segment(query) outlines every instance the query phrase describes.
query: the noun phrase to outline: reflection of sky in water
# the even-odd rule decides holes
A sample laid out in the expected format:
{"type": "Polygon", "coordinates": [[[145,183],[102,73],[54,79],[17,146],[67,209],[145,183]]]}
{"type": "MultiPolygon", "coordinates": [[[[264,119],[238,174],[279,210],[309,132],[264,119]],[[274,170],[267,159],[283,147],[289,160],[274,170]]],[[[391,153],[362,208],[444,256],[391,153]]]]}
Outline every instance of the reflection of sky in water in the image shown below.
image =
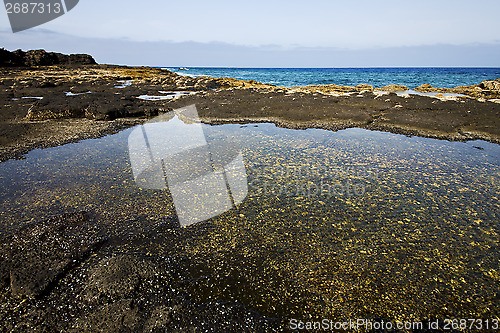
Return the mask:
{"type": "MultiPolygon", "coordinates": [[[[278,184],[285,182],[298,183],[320,182],[362,184],[368,197],[377,196],[381,197],[406,194],[408,199],[418,196],[423,200],[429,199],[428,194],[448,193],[448,198],[462,199],[481,210],[499,209],[494,198],[499,193],[500,146],[481,141],[469,142],[451,142],[356,129],[333,132],[313,129],[305,130],[293,130],[278,128],[270,124],[254,125],[243,125],[203,126],[208,141],[224,140],[237,143],[243,150],[246,166],[254,189],[253,196],[272,193],[263,191],[275,186],[275,190],[286,189],[278,184]],[[487,209],[488,202],[494,205],[487,209]],[[473,203],[471,197],[477,197],[473,203]]],[[[127,148],[127,138],[132,130],[131,129],[98,140],[86,140],[79,143],[30,152],[24,160],[11,160],[0,164],[0,181],[4,190],[0,195],[4,208],[4,218],[11,223],[31,220],[30,214],[54,201],[71,206],[78,203],[100,205],[94,198],[112,199],[122,190],[125,194],[142,196],[147,203],[152,192],[136,190],[134,186],[127,148]]],[[[118,203],[109,203],[114,208],[127,207],[125,198],[118,203]]],[[[153,127],[159,124],[149,124],[148,135],[154,136],[153,127]]],[[[187,142],[172,142],[176,147],[187,142]]],[[[183,123],[175,117],[171,122],[183,123]]],[[[152,141],[161,144],[161,138],[152,141]]]]}
{"type": "MultiPolygon", "coordinates": [[[[280,129],[270,124],[203,126],[208,142],[223,138],[240,145],[248,175],[249,195],[239,207],[210,220],[212,227],[185,240],[185,252],[208,262],[201,275],[213,277],[196,280],[188,285],[201,298],[236,298],[263,312],[299,317],[304,313],[350,318],[375,315],[381,318],[426,318],[443,314],[478,317],[497,312],[500,277],[498,254],[500,210],[500,146],[480,141],[460,143],[353,129],[334,132],[313,129],[305,130],[280,129]]],[[[116,229],[133,222],[132,216],[147,216],[137,228],[144,228],[144,223],[175,214],[172,199],[165,191],[139,189],[134,182],[127,147],[130,129],[101,139],[30,152],[24,160],[8,161],[0,164],[2,231],[54,212],[71,208],[88,209],[114,218],[116,229]]]]}

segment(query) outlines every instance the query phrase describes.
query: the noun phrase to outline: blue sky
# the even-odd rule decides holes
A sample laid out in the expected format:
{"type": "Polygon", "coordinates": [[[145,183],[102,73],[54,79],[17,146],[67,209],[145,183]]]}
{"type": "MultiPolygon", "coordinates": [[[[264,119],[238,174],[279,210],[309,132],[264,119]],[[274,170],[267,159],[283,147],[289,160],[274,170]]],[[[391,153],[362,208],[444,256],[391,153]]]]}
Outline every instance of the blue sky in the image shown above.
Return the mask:
{"type": "Polygon", "coordinates": [[[92,52],[98,61],[133,65],[234,66],[266,66],[266,56],[270,67],[280,67],[280,56],[284,65],[305,67],[384,66],[500,66],[496,59],[500,59],[500,0],[460,1],[397,1],[393,0],[365,1],[328,1],[312,0],[304,1],[258,0],[241,2],[219,0],[182,2],[178,1],[82,0],[73,10],[58,19],[28,31],[12,34],[5,10],[0,10],[0,45],[9,49],[49,48],[54,51],[69,52],[92,52]],[[157,53],[157,57],[141,54],[141,50],[157,53]],[[384,51],[388,58],[384,62],[384,51]],[[199,53],[196,57],[191,52],[199,53]]]}

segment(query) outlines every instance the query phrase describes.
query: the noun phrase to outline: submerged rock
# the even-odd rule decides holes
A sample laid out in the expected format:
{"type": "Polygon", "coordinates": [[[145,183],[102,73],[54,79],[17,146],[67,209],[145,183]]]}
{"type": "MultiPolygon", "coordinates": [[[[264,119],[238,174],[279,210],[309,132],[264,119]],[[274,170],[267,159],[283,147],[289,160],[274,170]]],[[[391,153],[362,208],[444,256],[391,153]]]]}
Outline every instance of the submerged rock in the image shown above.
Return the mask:
{"type": "Polygon", "coordinates": [[[124,299],[113,303],[104,305],[89,315],[78,319],[73,327],[68,331],[81,333],[82,332],[141,332],[140,327],[141,318],[139,313],[139,309],[132,299],[124,299]]]}
{"type": "Polygon", "coordinates": [[[207,303],[196,303],[191,300],[191,296],[179,286],[193,278],[190,274],[198,264],[181,255],[149,255],[138,250],[144,246],[152,251],[153,244],[148,245],[149,235],[137,236],[135,245],[129,244],[122,248],[124,239],[109,242],[103,247],[104,239],[88,214],[84,212],[63,214],[24,228],[0,242],[0,271],[3,305],[2,316],[8,315],[11,320],[0,322],[0,331],[33,332],[184,332],[205,331],[222,332],[276,332],[280,330],[280,320],[263,316],[237,302],[216,301],[207,303]]]}
{"type": "Polygon", "coordinates": [[[88,268],[87,278],[83,279],[84,287],[83,297],[78,305],[82,309],[86,309],[87,313],[79,315],[71,325],[69,332],[115,332],[128,331],[135,332],[196,331],[200,330],[222,332],[230,331],[255,332],[278,331],[279,324],[277,320],[264,317],[234,302],[214,302],[197,304],[191,301],[188,294],[177,287],[187,276],[189,261],[178,256],[153,257],[129,253],[127,254],[114,254],[101,260],[88,268]]]}
{"type": "Polygon", "coordinates": [[[90,253],[100,247],[106,241],[99,234],[98,230],[91,225],[89,216],[84,211],[75,213],[65,214],[47,220],[38,224],[26,226],[13,236],[9,237],[0,244],[0,277],[4,287],[8,287],[12,295],[26,297],[37,297],[47,292],[73,267],[90,255],[90,253]]]}
{"type": "Polygon", "coordinates": [[[123,255],[113,257],[104,259],[91,269],[90,276],[86,289],[85,298],[90,301],[90,300],[105,296],[126,298],[132,296],[134,292],[138,291],[141,281],[154,278],[155,274],[155,267],[149,262],[135,257],[123,255]]]}

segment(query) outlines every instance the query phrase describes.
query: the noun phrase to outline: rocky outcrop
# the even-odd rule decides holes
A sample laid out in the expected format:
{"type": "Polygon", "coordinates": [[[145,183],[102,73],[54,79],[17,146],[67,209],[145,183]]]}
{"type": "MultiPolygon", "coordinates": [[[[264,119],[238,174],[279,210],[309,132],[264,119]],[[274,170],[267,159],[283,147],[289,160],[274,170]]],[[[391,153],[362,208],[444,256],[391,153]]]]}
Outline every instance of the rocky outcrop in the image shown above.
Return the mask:
{"type": "Polygon", "coordinates": [[[405,91],[409,90],[409,88],[403,85],[398,85],[393,84],[389,85],[386,85],[386,86],[375,89],[375,91],[380,91],[397,92],[405,91]]]}
{"type": "Polygon", "coordinates": [[[489,81],[484,81],[478,85],[460,86],[452,88],[440,88],[434,87],[427,83],[421,85],[414,89],[415,91],[423,93],[446,93],[461,94],[469,96],[474,98],[493,99],[500,97],[500,79],[489,81]]]}
{"type": "MultiPolygon", "coordinates": [[[[367,123],[374,115],[365,115],[365,110],[373,112],[379,108],[372,103],[384,102],[388,98],[378,98],[381,94],[371,94],[369,85],[346,86],[333,84],[298,87],[282,87],[228,78],[193,77],[181,76],[164,69],[141,67],[128,67],[109,65],[88,66],[48,66],[44,68],[3,69],[0,81],[0,98],[3,102],[5,112],[0,112],[0,161],[28,151],[41,145],[47,147],[75,141],[83,138],[98,137],[108,130],[112,130],[140,122],[142,117],[153,117],[189,103],[199,105],[203,112],[213,112],[212,118],[234,119],[241,121],[250,115],[254,118],[273,120],[278,118],[296,121],[311,121],[311,116],[323,113],[324,122],[330,122],[329,117],[341,120],[342,127],[345,119],[367,123]],[[190,92],[187,96],[164,100],[142,100],[137,97],[144,95],[157,96],[179,91],[190,92]],[[72,132],[65,126],[57,126],[58,122],[66,119],[78,120],[75,124],[76,132],[72,132]],[[101,122],[90,123],[86,120],[108,120],[115,123],[101,122]],[[331,109],[332,105],[340,112],[334,117],[331,109]]],[[[500,93],[479,87],[490,88],[500,80],[485,82],[479,85],[450,88],[436,88],[427,83],[415,89],[424,92],[464,94],[479,101],[473,105],[489,114],[467,122],[475,127],[482,125],[483,139],[498,141],[487,136],[497,133],[495,118],[491,119],[489,113],[497,107],[491,104],[500,102],[500,93]]],[[[403,101],[415,100],[421,104],[406,108],[418,110],[429,108],[444,116],[442,124],[448,123],[451,115],[433,99],[427,97],[420,99],[411,95],[403,101]]],[[[404,86],[390,86],[375,89],[403,91],[408,88],[404,86]]],[[[462,100],[461,105],[469,108],[463,111],[470,118],[471,107],[462,100]]],[[[11,52],[8,60],[13,63],[19,55],[11,52]]],[[[455,119],[468,119],[459,112],[453,114],[455,119]]],[[[443,132],[454,134],[455,130],[447,127],[443,132]]],[[[392,106],[383,104],[382,109],[392,106]]],[[[446,108],[454,106],[449,103],[446,108]]]]}
{"type": "Polygon", "coordinates": [[[329,95],[339,95],[346,94],[358,91],[358,89],[354,87],[334,84],[326,84],[324,85],[310,85],[302,87],[294,87],[287,90],[290,92],[313,93],[319,93],[329,95]]]}
{"type": "Polygon", "coordinates": [[[52,52],[47,52],[44,50],[34,50],[26,51],[18,50],[11,52],[2,48],[0,51],[0,67],[9,67],[24,66],[28,67],[41,66],[64,65],[92,65],[97,64],[91,55],[84,54],[74,54],[68,55],[52,52]]]}
{"type": "Polygon", "coordinates": [[[3,48],[0,48],[0,67],[9,67],[24,66],[23,56],[22,58],[17,51],[13,52],[8,51],[3,48]]]}
{"type": "Polygon", "coordinates": [[[373,91],[374,89],[372,85],[364,84],[359,84],[354,87],[360,91],[373,91]]]}
{"type": "Polygon", "coordinates": [[[446,88],[438,88],[434,87],[428,83],[424,84],[423,84],[414,89],[415,91],[423,93],[434,92],[441,93],[448,92],[448,89],[446,88]]]}
{"type": "Polygon", "coordinates": [[[488,90],[493,92],[500,93],[500,79],[496,79],[498,80],[490,81],[484,81],[479,84],[479,87],[485,90],[488,90]]]}

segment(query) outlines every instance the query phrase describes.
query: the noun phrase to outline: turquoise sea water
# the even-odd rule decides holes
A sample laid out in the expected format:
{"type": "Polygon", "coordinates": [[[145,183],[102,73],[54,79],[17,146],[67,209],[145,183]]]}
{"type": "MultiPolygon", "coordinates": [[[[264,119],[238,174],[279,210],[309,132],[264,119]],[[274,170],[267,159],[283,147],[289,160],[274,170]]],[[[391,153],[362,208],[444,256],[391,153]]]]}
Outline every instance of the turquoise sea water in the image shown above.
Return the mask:
{"type": "Polygon", "coordinates": [[[436,87],[446,87],[451,88],[456,86],[477,84],[482,81],[500,78],[500,68],[208,68],[196,67],[183,69],[166,67],[179,74],[192,76],[229,77],[246,80],[251,80],[285,87],[324,84],[334,84],[354,86],[360,84],[369,84],[375,87],[380,87],[390,84],[401,84],[413,89],[424,83],[428,83],[436,87]]]}

